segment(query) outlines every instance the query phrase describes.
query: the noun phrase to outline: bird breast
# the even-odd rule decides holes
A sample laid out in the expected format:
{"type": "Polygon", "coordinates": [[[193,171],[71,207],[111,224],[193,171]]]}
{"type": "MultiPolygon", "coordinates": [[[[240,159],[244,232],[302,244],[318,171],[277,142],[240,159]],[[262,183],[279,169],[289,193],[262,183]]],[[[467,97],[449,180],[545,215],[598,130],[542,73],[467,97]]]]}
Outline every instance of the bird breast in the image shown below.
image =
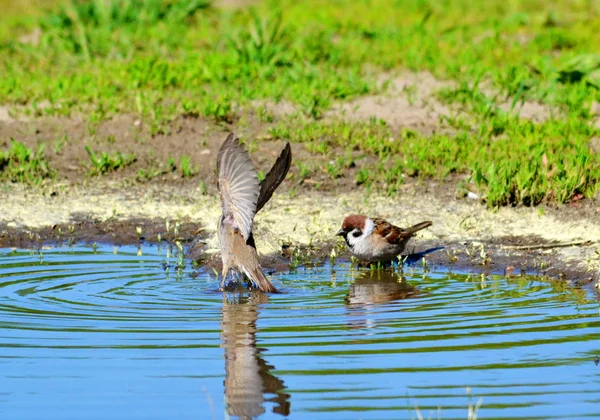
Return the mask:
{"type": "Polygon", "coordinates": [[[379,261],[387,261],[394,260],[398,254],[402,252],[404,248],[404,241],[396,244],[391,244],[382,237],[378,235],[369,235],[356,241],[352,249],[354,256],[362,260],[374,262],[379,261]]]}

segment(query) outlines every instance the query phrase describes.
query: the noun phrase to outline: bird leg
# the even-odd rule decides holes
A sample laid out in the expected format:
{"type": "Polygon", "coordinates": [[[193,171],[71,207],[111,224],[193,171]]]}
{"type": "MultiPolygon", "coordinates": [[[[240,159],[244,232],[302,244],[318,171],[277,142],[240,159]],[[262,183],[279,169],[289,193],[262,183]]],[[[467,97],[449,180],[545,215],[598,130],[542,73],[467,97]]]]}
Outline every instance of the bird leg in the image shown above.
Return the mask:
{"type": "Polygon", "coordinates": [[[228,274],[229,268],[227,264],[225,264],[223,265],[222,274],[222,278],[220,284],[219,290],[222,291],[224,290],[226,279],[228,274]]]}

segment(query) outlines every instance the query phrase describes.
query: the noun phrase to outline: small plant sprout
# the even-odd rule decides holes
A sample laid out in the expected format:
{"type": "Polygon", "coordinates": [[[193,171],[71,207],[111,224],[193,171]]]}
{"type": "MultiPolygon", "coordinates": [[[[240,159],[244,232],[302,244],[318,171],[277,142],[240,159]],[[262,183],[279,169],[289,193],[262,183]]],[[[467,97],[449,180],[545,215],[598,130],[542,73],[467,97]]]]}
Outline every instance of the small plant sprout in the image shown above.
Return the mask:
{"type": "Polygon", "coordinates": [[[299,259],[300,254],[300,251],[297,247],[290,257],[290,259],[289,266],[291,271],[294,271],[298,269],[300,258],[299,259]]]}
{"type": "Polygon", "coordinates": [[[475,244],[471,242],[467,248],[466,246],[465,252],[468,256],[470,260],[473,260],[475,258],[476,254],[475,255],[476,249],[476,248],[475,244]]]}
{"type": "Polygon", "coordinates": [[[486,252],[483,244],[481,244],[480,250],[480,254],[481,262],[483,265],[487,265],[491,262],[491,258],[489,254],[489,252],[486,252]]]}
{"type": "Polygon", "coordinates": [[[166,228],[166,232],[169,233],[170,229],[170,223],[168,219],[165,224],[166,228]]]}
{"type": "Polygon", "coordinates": [[[188,178],[193,176],[198,172],[198,168],[197,168],[192,165],[190,157],[186,155],[182,155],[180,161],[180,165],[181,173],[183,178],[188,178]]]}
{"type": "Polygon", "coordinates": [[[421,264],[424,271],[429,271],[429,269],[427,261],[424,255],[421,260],[421,264]]]}
{"type": "Polygon", "coordinates": [[[139,241],[140,239],[141,241],[142,231],[142,227],[138,226],[136,228],[136,233],[139,241]]]}
{"type": "Polygon", "coordinates": [[[175,244],[179,252],[178,253],[177,269],[179,273],[185,268],[185,261],[184,259],[185,255],[184,251],[183,246],[180,241],[176,241],[175,244]]]}
{"type": "Polygon", "coordinates": [[[335,264],[336,259],[337,257],[337,253],[335,247],[333,247],[330,254],[330,263],[332,267],[332,269],[335,264]]]}
{"type": "Polygon", "coordinates": [[[468,420],[477,420],[477,417],[478,411],[482,404],[483,400],[484,399],[480,398],[479,399],[475,405],[473,405],[472,400],[471,387],[467,387],[466,390],[468,397],[469,401],[468,412],[468,420]]]}
{"type": "Polygon", "coordinates": [[[487,276],[483,273],[481,273],[480,278],[480,288],[483,289],[487,288],[487,276]]]}
{"type": "Polygon", "coordinates": [[[95,241],[92,245],[92,249],[94,254],[98,253],[97,252],[97,250],[98,246],[96,242],[95,241]]]}
{"type": "Polygon", "coordinates": [[[72,234],[75,232],[75,227],[72,225],[71,224],[68,228],[69,233],[72,234]]]}
{"type": "Polygon", "coordinates": [[[453,250],[451,253],[447,248],[446,251],[448,258],[449,263],[451,264],[457,261],[458,261],[457,252],[456,250],[453,250]]]}
{"type": "Polygon", "coordinates": [[[402,267],[406,262],[408,258],[408,255],[403,256],[398,254],[397,259],[399,263],[399,266],[402,267]]]}
{"type": "Polygon", "coordinates": [[[296,166],[297,166],[298,173],[299,183],[301,183],[306,179],[310,177],[312,172],[308,167],[307,165],[302,162],[298,162],[296,166]]]}
{"type": "Polygon", "coordinates": [[[168,159],[168,166],[171,171],[172,172],[176,170],[177,168],[174,158],[171,155],[168,159]]]}
{"type": "Polygon", "coordinates": [[[198,189],[199,188],[201,195],[205,195],[208,193],[208,189],[205,181],[204,180],[200,180],[198,189]]]}
{"type": "Polygon", "coordinates": [[[157,238],[157,242],[159,242],[159,244],[162,240],[161,234],[159,233],[158,232],[157,238]]]}

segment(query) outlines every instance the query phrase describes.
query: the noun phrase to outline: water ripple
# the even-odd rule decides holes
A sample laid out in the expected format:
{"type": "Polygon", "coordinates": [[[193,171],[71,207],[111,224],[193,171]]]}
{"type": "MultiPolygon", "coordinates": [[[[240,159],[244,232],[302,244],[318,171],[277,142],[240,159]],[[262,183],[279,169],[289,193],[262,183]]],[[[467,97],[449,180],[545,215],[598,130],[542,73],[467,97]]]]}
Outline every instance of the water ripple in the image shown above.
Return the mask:
{"type": "Polygon", "coordinates": [[[439,407],[443,418],[466,418],[467,406],[482,398],[481,418],[571,418],[600,416],[597,395],[600,390],[600,370],[593,362],[600,353],[599,304],[587,291],[565,287],[564,283],[525,278],[482,277],[462,273],[424,272],[422,267],[406,268],[403,274],[353,270],[347,265],[301,268],[298,272],[273,275],[273,280],[285,293],[268,297],[259,293],[217,292],[218,282],[202,269],[194,270],[189,261],[184,269],[178,271],[175,250],[163,248],[122,249],[74,247],[40,252],[0,250],[0,414],[4,418],[79,418],[203,418],[212,406],[235,417],[282,416],[302,418],[416,418],[416,406],[426,416],[437,418],[439,407]]]}

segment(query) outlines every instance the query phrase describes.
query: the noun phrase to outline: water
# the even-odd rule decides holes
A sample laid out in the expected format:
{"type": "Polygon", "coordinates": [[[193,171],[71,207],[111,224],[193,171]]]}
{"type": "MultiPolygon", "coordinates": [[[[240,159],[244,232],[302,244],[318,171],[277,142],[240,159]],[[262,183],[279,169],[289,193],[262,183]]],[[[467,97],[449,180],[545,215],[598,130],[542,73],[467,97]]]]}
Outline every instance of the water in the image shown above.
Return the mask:
{"type": "Polygon", "coordinates": [[[600,368],[593,361],[600,353],[599,306],[594,296],[585,291],[528,279],[506,279],[423,271],[422,266],[406,269],[403,281],[391,274],[353,271],[346,265],[336,266],[334,277],[329,266],[274,276],[274,282],[286,293],[267,297],[250,293],[218,293],[216,279],[188,265],[181,273],[176,269],[177,255],[167,255],[168,250],[149,246],[138,256],[135,248],[77,247],[45,250],[41,252],[0,250],[0,419],[191,419],[262,415],[266,418],[417,418],[417,406],[424,418],[444,418],[466,419],[468,406],[482,400],[478,418],[592,418],[600,416],[600,368]]]}

